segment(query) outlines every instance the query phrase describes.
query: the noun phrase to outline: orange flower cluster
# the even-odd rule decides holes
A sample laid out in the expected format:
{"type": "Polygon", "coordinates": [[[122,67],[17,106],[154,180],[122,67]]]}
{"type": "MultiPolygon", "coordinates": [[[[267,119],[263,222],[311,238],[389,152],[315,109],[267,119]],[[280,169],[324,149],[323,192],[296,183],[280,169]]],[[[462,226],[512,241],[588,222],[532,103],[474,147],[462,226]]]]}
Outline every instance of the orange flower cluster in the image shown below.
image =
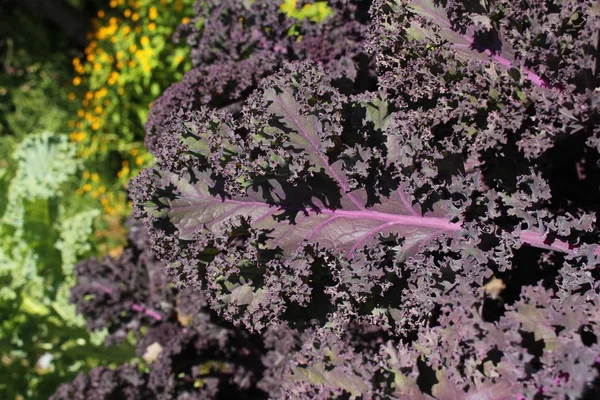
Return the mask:
{"type": "MultiPolygon", "coordinates": [[[[123,7],[122,12],[110,11],[116,15],[108,17],[105,11],[101,10],[94,21],[95,31],[89,35],[90,42],[85,51],[85,62],[78,57],[73,59],[73,66],[77,75],[72,82],[74,86],[80,86],[86,79],[90,90],[82,100],[83,111],[78,114],[84,125],[94,131],[101,129],[104,125],[102,119],[112,111],[103,101],[99,102],[97,100],[107,96],[106,88],[115,87],[108,94],[110,98],[122,96],[127,92],[125,88],[128,84],[138,82],[141,77],[149,77],[153,70],[161,65],[156,49],[164,47],[165,37],[159,35],[158,40],[152,40],[153,34],[156,29],[160,6],[168,6],[169,2],[165,0],[111,0],[109,4],[112,9],[123,7]],[[97,112],[101,107],[104,112],[97,112]]],[[[72,136],[73,141],[83,141],[87,136],[76,130],[72,136]]],[[[174,4],[176,11],[182,11],[184,7],[184,0],[175,0],[174,4]]],[[[175,64],[180,64],[184,58],[178,54],[174,56],[175,64]]],[[[68,98],[74,102],[77,96],[72,92],[68,98]]],[[[170,12],[169,7],[163,7],[165,12],[170,12]]],[[[186,0],[187,5],[191,5],[192,0],[186,0]]],[[[190,21],[185,16],[182,21],[190,21]]]]}
{"type": "Polygon", "coordinates": [[[94,164],[103,163],[102,158],[114,158],[117,153],[122,162],[121,168],[112,178],[103,171],[100,175],[89,172],[91,179],[84,178],[78,193],[99,199],[109,215],[120,211],[113,201],[127,200],[125,196],[112,196],[110,188],[121,188],[152,158],[143,151],[144,122],[151,102],[169,85],[184,72],[183,63],[188,49],[174,51],[171,36],[178,24],[185,20],[184,9],[191,15],[194,0],[110,0],[108,9],[99,11],[93,21],[93,32],[88,34],[89,43],[81,57],[74,58],[72,62],[75,73],[72,91],[68,95],[69,100],[80,105],[73,120],[68,123],[71,128],[70,139],[79,145],[79,155],[94,164]],[[116,183],[95,182],[92,178],[116,183]]]}

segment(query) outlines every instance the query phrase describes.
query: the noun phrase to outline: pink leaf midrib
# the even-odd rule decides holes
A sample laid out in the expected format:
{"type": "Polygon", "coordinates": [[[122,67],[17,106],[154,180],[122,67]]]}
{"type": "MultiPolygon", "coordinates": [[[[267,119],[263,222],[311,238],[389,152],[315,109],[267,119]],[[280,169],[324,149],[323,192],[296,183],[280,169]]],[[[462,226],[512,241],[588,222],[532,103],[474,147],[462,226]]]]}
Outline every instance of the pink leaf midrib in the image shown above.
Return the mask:
{"type": "MultiPolygon", "coordinates": [[[[322,214],[351,219],[358,219],[376,220],[386,223],[391,222],[407,226],[413,226],[435,228],[450,231],[456,231],[461,229],[460,223],[453,223],[443,218],[423,216],[393,214],[367,210],[353,210],[333,209],[323,208],[317,209],[294,207],[283,205],[271,205],[267,203],[255,201],[248,201],[229,199],[222,199],[218,200],[211,197],[199,195],[201,199],[216,203],[241,205],[271,209],[272,207],[276,207],[284,211],[288,210],[302,212],[308,215],[313,214],[322,214]]],[[[179,210],[183,210],[196,208],[198,206],[193,204],[191,205],[173,207],[179,210]]],[[[192,199],[196,200],[196,197],[180,197],[179,200],[192,199]]],[[[241,207],[235,207],[236,210],[241,207]]]]}
{"type": "MultiPolygon", "coordinates": [[[[276,208],[282,211],[296,211],[304,213],[308,215],[313,214],[322,214],[334,216],[337,218],[328,218],[328,223],[340,217],[359,220],[366,219],[381,221],[384,224],[423,227],[438,229],[440,234],[445,231],[457,231],[463,228],[460,222],[453,223],[443,218],[423,216],[392,214],[375,211],[363,210],[358,211],[352,210],[344,210],[340,209],[336,210],[325,208],[319,209],[303,208],[280,205],[272,205],[267,203],[255,201],[248,201],[229,199],[218,199],[197,193],[197,197],[180,197],[181,200],[190,199],[197,200],[198,198],[212,202],[250,206],[269,209],[265,213],[274,214],[272,208],[276,208]]],[[[533,231],[522,231],[519,235],[521,241],[528,245],[539,248],[543,248],[564,253],[570,253],[573,249],[566,243],[559,240],[555,240],[551,243],[547,243],[541,234],[533,231]]],[[[176,209],[183,210],[198,207],[195,205],[179,206],[176,209]]],[[[596,249],[595,254],[600,255],[600,246],[596,249]]],[[[315,232],[310,233],[314,236],[315,232]]]]}

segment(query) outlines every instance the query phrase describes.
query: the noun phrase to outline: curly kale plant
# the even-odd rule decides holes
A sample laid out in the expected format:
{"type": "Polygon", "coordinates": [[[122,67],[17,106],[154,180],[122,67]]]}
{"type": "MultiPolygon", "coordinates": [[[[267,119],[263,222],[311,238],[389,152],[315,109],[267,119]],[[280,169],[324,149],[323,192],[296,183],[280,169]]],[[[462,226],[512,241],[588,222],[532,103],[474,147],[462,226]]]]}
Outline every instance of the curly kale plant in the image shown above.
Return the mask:
{"type": "MultiPolygon", "coordinates": [[[[72,291],[71,300],[87,321],[91,330],[108,329],[107,344],[114,344],[132,335],[137,338],[137,354],[146,366],[146,371],[139,365],[124,365],[115,369],[99,366],[88,375],[80,374],[72,383],[62,385],[52,399],[129,398],[197,398],[201,399],[224,398],[263,398],[266,392],[260,388],[278,388],[267,376],[261,357],[271,354],[271,358],[284,359],[286,354],[263,346],[262,338],[237,329],[224,321],[208,308],[205,296],[200,292],[192,290],[178,290],[166,282],[162,273],[165,265],[154,257],[146,246],[148,240],[146,230],[138,226],[131,226],[130,245],[117,260],[107,256],[104,260],[92,259],[79,263],[76,268],[77,282],[72,291]]],[[[266,341],[273,334],[264,334],[266,341]]]]}
{"type": "MultiPolygon", "coordinates": [[[[370,8],[372,20],[362,19],[354,2],[333,2],[336,18],[351,15],[360,26],[368,23],[366,74],[357,74],[357,52],[349,50],[346,65],[307,57],[282,58],[253,78],[240,92],[222,103],[200,100],[202,80],[174,89],[164,99],[162,122],[149,125],[149,140],[157,162],[130,183],[136,217],[145,221],[152,250],[181,292],[203,297],[195,303],[222,321],[219,325],[252,338],[260,358],[247,385],[228,386],[242,390],[259,390],[253,396],[282,399],[592,399],[600,393],[600,233],[595,220],[600,197],[600,84],[600,9],[593,1],[482,2],[378,0],[370,8]],[[377,84],[373,86],[371,66],[376,72],[377,84]],[[356,11],[344,15],[344,6],[356,11]]],[[[213,60],[247,60],[262,47],[273,57],[281,45],[275,22],[266,30],[250,26],[264,26],[263,2],[253,2],[255,19],[240,21],[233,5],[223,5],[219,28],[211,31],[208,18],[202,31],[190,33],[193,56],[209,65],[213,60]],[[249,53],[236,48],[247,42],[222,39],[239,31],[258,39],[249,53]],[[231,44],[222,54],[213,41],[231,44]]],[[[117,304],[146,318],[147,307],[137,299],[117,304]]],[[[174,385],[199,376],[169,372],[174,385]]],[[[348,34],[330,42],[331,46],[347,46],[348,34]]],[[[296,44],[287,42],[286,51],[294,51],[296,44]]],[[[225,97],[236,89],[223,89],[225,97]]],[[[277,20],[269,13],[264,21],[277,20]]]]}

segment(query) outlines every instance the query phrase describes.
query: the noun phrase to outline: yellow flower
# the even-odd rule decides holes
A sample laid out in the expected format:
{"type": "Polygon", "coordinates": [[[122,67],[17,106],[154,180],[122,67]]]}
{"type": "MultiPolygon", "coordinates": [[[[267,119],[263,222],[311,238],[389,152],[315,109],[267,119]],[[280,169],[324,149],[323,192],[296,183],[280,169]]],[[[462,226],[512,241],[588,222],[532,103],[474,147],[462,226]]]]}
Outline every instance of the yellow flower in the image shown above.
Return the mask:
{"type": "Polygon", "coordinates": [[[130,33],[131,31],[131,27],[129,26],[125,26],[123,29],[123,34],[126,35],[130,33]]]}
{"type": "Polygon", "coordinates": [[[83,174],[83,178],[85,179],[89,179],[90,175],[91,174],[87,171],[86,170],[83,174]]]}
{"type": "Polygon", "coordinates": [[[79,109],[77,114],[79,118],[83,118],[85,114],[85,111],[83,109],[79,109]]]}
{"type": "Polygon", "coordinates": [[[190,18],[186,17],[182,18],[181,22],[182,24],[186,24],[190,22],[190,18]]]}
{"type": "Polygon", "coordinates": [[[94,63],[93,66],[94,71],[100,71],[102,69],[102,65],[99,63],[94,63]]]}
{"type": "Polygon", "coordinates": [[[94,61],[95,57],[95,55],[93,54],[88,54],[87,57],[87,61],[92,62],[94,61]]]}
{"type": "Polygon", "coordinates": [[[137,49],[137,46],[135,44],[131,44],[128,49],[131,54],[135,53],[137,49]]]}
{"type": "Polygon", "coordinates": [[[100,186],[99,190],[98,188],[99,193],[105,193],[106,189],[106,187],[104,186],[100,186]]]}
{"type": "Polygon", "coordinates": [[[137,154],[138,150],[134,148],[130,150],[130,154],[134,156],[137,154]]]}
{"type": "Polygon", "coordinates": [[[109,4],[111,8],[116,8],[118,4],[119,3],[115,0],[111,0],[109,4]]]}
{"type": "Polygon", "coordinates": [[[142,165],[144,160],[142,156],[137,156],[135,160],[136,165],[140,166],[142,165]]]}
{"type": "Polygon", "coordinates": [[[128,62],[128,66],[131,68],[135,67],[136,66],[136,62],[132,60],[128,62]]]}
{"type": "Polygon", "coordinates": [[[149,17],[151,20],[155,20],[156,19],[158,14],[157,12],[157,8],[154,6],[152,6],[149,10],[149,17]]]}
{"type": "Polygon", "coordinates": [[[98,91],[94,93],[94,97],[97,99],[99,99],[106,96],[108,92],[106,88],[102,87],[104,88],[99,89],[98,91]]]}
{"type": "Polygon", "coordinates": [[[91,126],[93,130],[98,130],[100,127],[100,125],[98,121],[96,121],[91,125],[93,126],[91,126]]]}
{"type": "Polygon", "coordinates": [[[104,109],[100,106],[96,106],[94,111],[95,111],[96,114],[101,114],[103,110],[104,109]]]}
{"type": "Polygon", "coordinates": [[[132,20],[135,21],[139,20],[139,16],[140,17],[138,13],[134,13],[131,17],[132,20]]]}
{"type": "Polygon", "coordinates": [[[118,39],[117,36],[112,36],[110,40],[112,44],[113,43],[117,43],[118,39]]]}
{"type": "Polygon", "coordinates": [[[81,84],[81,78],[79,77],[74,77],[72,83],[73,81],[73,85],[77,86],[81,84]]]}
{"type": "Polygon", "coordinates": [[[147,46],[150,42],[149,38],[147,36],[143,36],[140,40],[140,41],[143,46],[147,46]]]}
{"type": "MultiPolygon", "coordinates": [[[[84,132],[72,132],[70,136],[71,141],[75,142],[79,142],[86,138],[86,133],[84,132]]],[[[84,175],[85,177],[85,174],[84,175]]]]}
{"type": "Polygon", "coordinates": [[[115,84],[118,81],[119,77],[119,73],[115,71],[112,71],[108,79],[107,83],[111,86],[115,84]]]}
{"type": "Polygon", "coordinates": [[[85,184],[82,188],[84,192],[89,192],[91,190],[91,186],[88,182],[87,184],[85,184]]]}
{"type": "Polygon", "coordinates": [[[124,12],[124,16],[127,18],[129,18],[131,15],[131,11],[130,9],[126,9],[124,12]]]}
{"type": "Polygon", "coordinates": [[[73,101],[74,100],[76,96],[75,93],[71,92],[68,95],[68,99],[69,101],[73,101]]]}
{"type": "Polygon", "coordinates": [[[91,176],[92,183],[93,182],[98,182],[99,180],[99,175],[97,173],[93,173],[91,176]]]}
{"type": "Polygon", "coordinates": [[[103,10],[99,10],[101,11],[98,11],[97,16],[102,19],[105,15],[105,12],[103,10]]]}
{"type": "Polygon", "coordinates": [[[156,28],[156,24],[153,22],[152,22],[148,24],[148,28],[150,31],[154,31],[156,28]]]}

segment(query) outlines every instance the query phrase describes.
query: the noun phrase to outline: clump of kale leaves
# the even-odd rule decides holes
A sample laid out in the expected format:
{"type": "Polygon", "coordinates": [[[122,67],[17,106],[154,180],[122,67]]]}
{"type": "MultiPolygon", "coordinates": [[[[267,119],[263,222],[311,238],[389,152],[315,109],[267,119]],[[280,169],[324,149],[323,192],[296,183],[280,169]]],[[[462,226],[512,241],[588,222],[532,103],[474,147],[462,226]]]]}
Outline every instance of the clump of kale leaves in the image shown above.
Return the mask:
{"type": "Polygon", "coordinates": [[[595,0],[465,1],[443,0],[329,0],[333,13],[322,23],[286,18],[279,10],[279,1],[208,0],[197,3],[195,19],[180,27],[176,37],[189,43],[194,69],[155,101],[147,125],[147,145],[157,162],[130,183],[135,217],[144,223],[132,227],[131,245],[119,259],[91,260],[79,264],[72,299],[92,329],[109,328],[109,344],[135,334],[143,364],[98,368],[57,390],[54,399],[154,398],[167,399],[590,399],[600,395],[600,231],[595,220],[600,204],[600,8],[595,0]]]}

